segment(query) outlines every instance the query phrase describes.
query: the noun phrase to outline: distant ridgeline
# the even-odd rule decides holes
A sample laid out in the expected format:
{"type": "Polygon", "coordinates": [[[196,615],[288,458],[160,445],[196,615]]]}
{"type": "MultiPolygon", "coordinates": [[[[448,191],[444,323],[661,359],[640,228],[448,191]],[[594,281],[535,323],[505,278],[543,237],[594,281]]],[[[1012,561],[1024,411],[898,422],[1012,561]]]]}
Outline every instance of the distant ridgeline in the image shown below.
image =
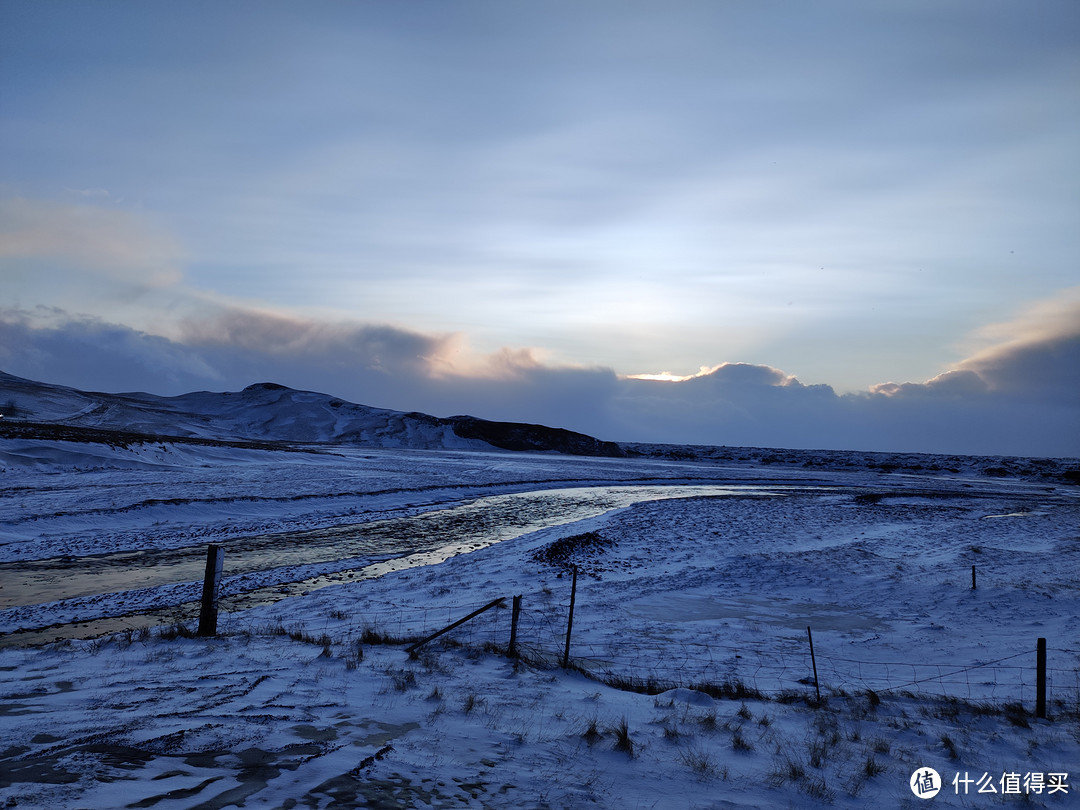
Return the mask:
{"type": "Polygon", "coordinates": [[[1080,484],[1080,460],[940,455],[931,454],[674,445],[602,441],[582,433],[542,425],[492,421],[465,415],[443,418],[417,412],[406,413],[355,404],[320,393],[296,390],[274,383],[258,383],[238,392],[195,392],[171,398],[142,393],[108,394],[31,381],[0,372],[0,437],[99,443],[121,446],[168,441],[193,444],[218,444],[264,449],[298,449],[312,445],[348,445],[429,449],[498,449],[520,452],[551,452],[581,456],[666,458],[726,465],[753,466],[778,465],[827,470],[866,469],[884,473],[901,472],[1005,476],[1080,484]]]}
{"type": "Polygon", "coordinates": [[[994,477],[1008,477],[1044,480],[1062,483],[1080,484],[1080,458],[1039,458],[996,456],[975,456],[871,451],[813,450],[742,447],[650,444],[644,443],[619,443],[628,458],[636,456],[759,466],[783,465],[819,470],[875,470],[883,473],[956,474],[973,474],[994,477]]]}

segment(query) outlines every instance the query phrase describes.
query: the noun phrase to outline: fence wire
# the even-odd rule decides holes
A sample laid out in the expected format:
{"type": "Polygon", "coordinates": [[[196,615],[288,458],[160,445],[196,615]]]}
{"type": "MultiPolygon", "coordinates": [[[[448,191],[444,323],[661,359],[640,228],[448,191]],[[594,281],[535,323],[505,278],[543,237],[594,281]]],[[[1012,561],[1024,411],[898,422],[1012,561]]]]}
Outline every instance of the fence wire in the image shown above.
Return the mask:
{"type": "MultiPolygon", "coordinates": [[[[601,679],[659,691],[677,686],[710,688],[719,692],[757,694],[776,697],[795,693],[810,694],[814,688],[814,665],[808,647],[789,637],[774,639],[774,646],[755,647],[668,638],[642,627],[638,633],[596,643],[585,631],[571,637],[570,665],[601,679]]],[[[1036,699],[1035,649],[990,660],[942,663],[860,659],[816,653],[817,679],[823,693],[893,692],[980,701],[1031,703],[1036,699]]],[[[564,660],[567,626],[567,606],[542,597],[539,604],[522,606],[516,635],[517,653],[528,660],[558,667],[564,660]]],[[[416,640],[447,626],[488,603],[459,603],[438,607],[388,603],[363,617],[363,626],[402,640],[416,640]]],[[[512,597],[505,597],[503,603],[450,631],[438,641],[462,646],[506,650],[510,640],[512,597]]],[[[1080,668],[1046,668],[1046,687],[1054,703],[1080,714],[1080,668]]],[[[1048,649],[1050,659],[1080,661],[1080,651],[1068,648],[1048,649]]]]}

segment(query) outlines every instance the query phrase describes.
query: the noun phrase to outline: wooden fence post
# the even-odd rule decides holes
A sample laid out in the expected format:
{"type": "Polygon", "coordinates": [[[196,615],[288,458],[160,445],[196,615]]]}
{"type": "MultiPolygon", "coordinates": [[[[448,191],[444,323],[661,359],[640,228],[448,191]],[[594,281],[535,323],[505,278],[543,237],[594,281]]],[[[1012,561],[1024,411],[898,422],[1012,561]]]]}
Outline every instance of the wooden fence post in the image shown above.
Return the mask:
{"type": "Polygon", "coordinates": [[[208,547],[201,602],[199,624],[197,635],[202,636],[216,636],[218,611],[217,606],[217,595],[222,577],[224,552],[221,545],[211,543],[208,547]]]}
{"type": "Polygon", "coordinates": [[[1047,665],[1047,651],[1045,638],[1037,638],[1036,705],[1036,718],[1046,719],[1047,713],[1047,691],[1046,687],[1047,665]]]}
{"type": "Polygon", "coordinates": [[[817,700],[820,704],[821,699],[818,676],[815,657],[811,630],[810,626],[807,626],[807,631],[809,643],[814,679],[814,683],[816,692],[817,700]]]}
{"type": "Polygon", "coordinates": [[[430,635],[408,647],[406,651],[410,656],[420,647],[463,624],[490,609],[504,603],[504,598],[500,597],[481,607],[463,618],[458,620],[430,635]]]}
{"type": "Polygon", "coordinates": [[[520,614],[522,601],[522,595],[513,596],[512,608],[511,627],[511,634],[507,653],[509,657],[517,657],[517,636],[518,622],[520,614]]]}
{"type": "Polygon", "coordinates": [[[576,590],[578,570],[576,565],[572,567],[573,575],[571,597],[569,609],[568,622],[563,663],[563,668],[568,668],[569,664],[571,636],[572,627],[576,595],[576,590]]]}

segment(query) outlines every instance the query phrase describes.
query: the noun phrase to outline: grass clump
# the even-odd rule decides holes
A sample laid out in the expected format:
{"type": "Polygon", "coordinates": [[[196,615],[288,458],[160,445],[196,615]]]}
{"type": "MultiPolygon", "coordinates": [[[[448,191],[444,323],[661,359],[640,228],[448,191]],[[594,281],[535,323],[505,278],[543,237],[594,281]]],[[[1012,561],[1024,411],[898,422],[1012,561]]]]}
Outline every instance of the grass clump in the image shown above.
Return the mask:
{"type": "Polygon", "coordinates": [[[1012,725],[1017,727],[1026,729],[1030,728],[1030,724],[1028,720],[1029,715],[1021,703],[1008,703],[1003,706],[1003,710],[1006,720],[1012,725]]]}
{"type": "Polygon", "coordinates": [[[829,759],[830,747],[825,738],[819,738],[810,742],[808,751],[809,757],[809,764],[816,769],[822,769],[829,759]]]}
{"type": "Polygon", "coordinates": [[[768,776],[769,783],[775,787],[782,787],[787,781],[796,782],[803,780],[806,776],[805,766],[797,759],[791,756],[784,755],[777,758],[768,776]]]}
{"type": "Polygon", "coordinates": [[[707,711],[696,718],[698,724],[703,730],[714,731],[719,727],[717,710],[713,709],[707,711]]]}
{"type": "Polygon", "coordinates": [[[589,723],[585,730],[581,735],[584,740],[591,746],[603,738],[603,734],[599,731],[597,719],[593,718],[589,723]]]}
{"type": "Polygon", "coordinates": [[[532,560],[552,567],[564,573],[570,573],[576,565],[581,573],[598,579],[603,570],[601,566],[592,563],[593,559],[614,544],[613,540],[602,537],[599,533],[591,531],[559,539],[533,553],[532,560]]]}
{"type": "Polygon", "coordinates": [[[362,644],[358,641],[352,645],[351,653],[347,653],[344,657],[347,670],[354,670],[358,669],[360,664],[364,659],[364,653],[362,644]]]}
{"type": "Polygon", "coordinates": [[[959,759],[959,752],[952,738],[948,734],[944,734],[941,738],[942,744],[951,759],[955,760],[959,759]]]}
{"type": "Polygon", "coordinates": [[[691,749],[682,752],[678,758],[679,762],[693,772],[702,780],[727,779],[727,769],[719,767],[713,757],[705,751],[691,749]]]}
{"type": "Polygon", "coordinates": [[[389,675],[393,687],[395,691],[404,693],[410,689],[416,687],[417,683],[416,677],[414,672],[410,670],[388,670],[387,674],[389,675]]]}
{"type": "Polygon", "coordinates": [[[891,754],[891,741],[887,738],[883,736],[877,736],[871,742],[871,748],[874,753],[885,755],[891,754]]]}
{"type": "Polygon", "coordinates": [[[625,752],[629,757],[634,757],[635,746],[634,742],[630,735],[627,719],[624,717],[616,727],[612,731],[615,737],[615,742],[614,746],[615,750],[625,752]]]}
{"type": "Polygon", "coordinates": [[[367,625],[362,629],[360,639],[363,644],[374,645],[388,645],[397,643],[398,640],[386,633],[379,631],[373,626],[367,625]]]}
{"type": "Polygon", "coordinates": [[[800,786],[804,793],[813,798],[825,803],[831,803],[835,797],[833,791],[829,789],[823,777],[811,777],[801,781],[800,786]]]}
{"type": "Polygon", "coordinates": [[[318,646],[328,649],[332,644],[332,640],[328,634],[324,633],[318,636],[311,635],[301,627],[298,627],[290,629],[279,623],[267,627],[265,631],[266,635],[286,637],[293,641],[318,646]]]}
{"type": "Polygon", "coordinates": [[[753,745],[742,736],[741,729],[735,729],[732,736],[732,746],[734,750],[742,752],[750,752],[754,750],[753,745]]]}
{"type": "Polygon", "coordinates": [[[809,774],[802,762],[791,756],[785,755],[778,758],[767,778],[769,783],[775,787],[780,787],[789,782],[794,783],[800,791],[813,798],[825,803],[831,803],[835,797],[833,791],[829,789],[823,777],[809,774]]]}
{"type": "Polygon", "coordinates": [[[708,683],[703,683],[692,686],[691,688],[715,698],[721,699],[758,700],[763,701],[768,699],[765,694],[741,681],[736,679],[722,682],[718,684],[708,683]]]}
{"type": "Polygon", "coordinates": [[[178,622],[171,625],[161,627],[158,631],[158,637],[163,640],[170,641],[180,638],[189,639],[197,637],[197,632],[186,624],[178,622]]]}
{"type": "Polygon", "coordinates": [[[112,638],[120,647],[127,647],[136,643],[140,643],[148,641],[150,637],[150,629],[146,627],[135,628],[129,627],[120,633],[114,635],[112,638]]]}
{"type": "Polygon", "coordinates": [[[888,768],[883,764],[878,762],[872,754],[868,754],[865,759],[863,767],[863,772],[867,778],[871,778],[885,772],[888,768]]]}

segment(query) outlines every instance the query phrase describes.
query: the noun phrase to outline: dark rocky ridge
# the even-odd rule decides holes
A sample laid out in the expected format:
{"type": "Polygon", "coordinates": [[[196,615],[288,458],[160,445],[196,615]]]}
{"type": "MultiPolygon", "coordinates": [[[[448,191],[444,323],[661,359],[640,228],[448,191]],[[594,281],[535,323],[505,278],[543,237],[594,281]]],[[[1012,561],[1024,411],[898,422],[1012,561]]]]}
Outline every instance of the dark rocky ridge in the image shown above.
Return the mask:
{"type": "Polygon", "coordinates": [[[560,428],[554,428],[541,425],[490,421],[468,416],[454,416],[446,420],[459,437],[479,439],[502,449],[517,451],[551,451],[574,455],[621,457],[625,455],[619,445],[613,442],[606,442],[587,435],[560,428]]]}

